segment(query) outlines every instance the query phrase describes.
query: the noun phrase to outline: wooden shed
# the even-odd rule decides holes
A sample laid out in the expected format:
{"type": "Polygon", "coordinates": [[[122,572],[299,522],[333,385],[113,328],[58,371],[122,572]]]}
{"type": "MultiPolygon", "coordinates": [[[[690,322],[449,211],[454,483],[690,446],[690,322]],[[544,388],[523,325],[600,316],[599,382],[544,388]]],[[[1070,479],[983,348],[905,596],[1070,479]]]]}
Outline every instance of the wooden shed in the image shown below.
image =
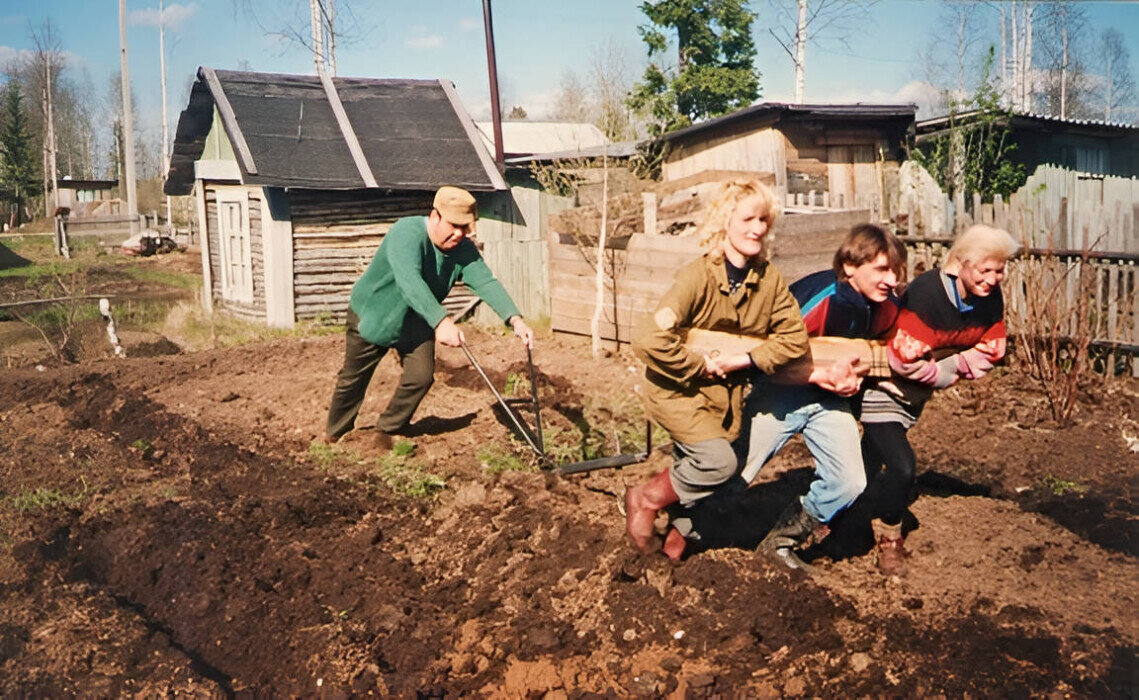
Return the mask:
{"type": "Polygon", "coordinates": [[[458,185],[479,194],[507,188],[450,81],[326,77],[227,71],[201,67],[180,120],[164,191],[171,195],[195,194],[200,227],[205,306],[278,327],[290,327],[299,319],[344,318],[352,285],[369,263],[385,232],[402,216],[428,214],[435,189],[444,184],[458,185]]]}
{"type": "Polygon", "coordinates": [[[888,187],[887,182],[905,156],[905,149],[914,124],[915,105],[849,104],[793,104],[765,102],[667,134],[669,149],[662,171],[664,181],[678,180],[704,171],[744,171],[773,173],[776,187],[790,194],[827,193],[830,204],[842,207],[870,206],[875,197],[881,198],[888,187]]]}
{"type": "MultiPolygon", "coordinates": [[[[1031,174],[1041,165],[1052,165],[1094,175],[1125,177],[1139,177],[1139,125],[1099,120],[1069,119],[1035,113],[1014,113],[999,120],[1009,128],[1009,140],[1017,146],[1007,155],[1010,161],[1024,165],[1026,173],[1031,174]]],[[[918,145],[947,135],[953,124],[966,128],[977,122],[982,113],[977,110],[951,116],[944,116],[916,123],[916,141],[918,145]]]]}

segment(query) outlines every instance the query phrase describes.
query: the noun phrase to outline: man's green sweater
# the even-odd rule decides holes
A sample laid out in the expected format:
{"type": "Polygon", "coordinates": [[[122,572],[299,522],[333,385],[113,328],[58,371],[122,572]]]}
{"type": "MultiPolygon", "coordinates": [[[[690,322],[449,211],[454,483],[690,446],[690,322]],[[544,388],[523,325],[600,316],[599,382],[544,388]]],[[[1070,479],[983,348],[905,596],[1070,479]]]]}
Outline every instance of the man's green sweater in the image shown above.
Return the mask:
{"type": "Polygon", "coordinates": [[[505,321],[520,313],[506,291],[493,274],[470,239],[465,239],[450,252],[444,253],[433,244],[428,236],[426,216],[405,217],[396,222],[385,236],[370,265],[354,286],[349,305],[359,318],[359,334],[365,341],[389,347],[404,343],[416,343],[434,337],[434,328],[448,315],[441,304],[459,277],[505,321]]]}

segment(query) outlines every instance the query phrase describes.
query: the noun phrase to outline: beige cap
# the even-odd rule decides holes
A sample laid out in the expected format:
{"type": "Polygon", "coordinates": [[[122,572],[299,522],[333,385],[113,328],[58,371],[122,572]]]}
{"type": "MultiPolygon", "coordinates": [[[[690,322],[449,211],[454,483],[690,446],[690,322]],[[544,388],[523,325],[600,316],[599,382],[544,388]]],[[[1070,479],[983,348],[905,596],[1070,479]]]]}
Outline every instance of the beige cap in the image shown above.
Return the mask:
{"type": "Polygon", "coordinates": [[[442,186],[435,194],[433,206],[448,223],[460,226],[473,224],[478,217],[477,203],[474,197],[464,189],[452,186],[442,186]]]}

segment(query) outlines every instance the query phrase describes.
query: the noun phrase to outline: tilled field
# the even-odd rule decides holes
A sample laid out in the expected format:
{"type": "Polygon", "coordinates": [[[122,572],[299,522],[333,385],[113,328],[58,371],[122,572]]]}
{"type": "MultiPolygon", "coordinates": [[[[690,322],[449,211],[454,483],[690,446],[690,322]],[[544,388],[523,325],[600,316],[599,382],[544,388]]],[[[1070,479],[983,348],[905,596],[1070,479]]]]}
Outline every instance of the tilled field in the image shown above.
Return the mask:
{"type": "MultiPolygon", "coordinates": [[[[1040,398],[1010,370],[937,397],[913,435],[923,475],[907,576],[884,581],[867,555],[822,562],[813,578],[777,569],[745,547],[711,548],[676,565],[629,551],[618,506],[623,489],[668,463],[662,451],[644,465],[571,477],[517,469],[526,457],[460,352],[441,349],[436,384],[420,412],[414,453],[398,459],[375,451],[365,428],[334,449],[309,446],[320,432],[344,341],[331,337],[250,345],[235,349],[0,372],[0,693],[40,695],[369,693],[407,695],[630,695],[1069,694],[1088,697],[1134,693],[1137,637],[1133,488],[1137,456],[1129,450],[1138,387],[1130,382],[1099,391],[1073,428],[1040,423],[1040,398]]],[[[619,431],[636,423],[636,364],[623,354],[592,361],[585,343],[557,338],[537,349],[548,438],[570,459],[575,435],[629,448],[619,431]]],[[[768,468],[746,496],[735,543],[752,543],[809,475],[809,457],[798,444],[768,468]]],[[[470,330],[469,341],[500,388],[526,374],[515,340],[470,330]]],[[[394,360],[384,360],[360,421],[374,421],[399,376],[394,360]]]]}

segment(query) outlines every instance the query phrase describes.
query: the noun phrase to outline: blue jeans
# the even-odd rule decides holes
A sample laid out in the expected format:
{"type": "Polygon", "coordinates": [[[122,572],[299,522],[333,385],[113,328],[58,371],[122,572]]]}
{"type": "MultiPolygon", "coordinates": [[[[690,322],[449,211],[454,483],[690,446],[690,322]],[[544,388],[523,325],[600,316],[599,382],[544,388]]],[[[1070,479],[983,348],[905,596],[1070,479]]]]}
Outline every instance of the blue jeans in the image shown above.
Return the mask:
{"type": "Polygon", "coordinates": [[[819,522],[826,523],[848,506],[861,494],[867,484],[860,447],[860,433],[848,399],[812,386],[789,386],[761,382],[756,384],[745,406],[744,417],[751,422],[747,456],[741,476],[749,484],[769,460],[796,434],[802,434],[815,463],[816,477],[803,501],[804,510],[819,522]]]}

